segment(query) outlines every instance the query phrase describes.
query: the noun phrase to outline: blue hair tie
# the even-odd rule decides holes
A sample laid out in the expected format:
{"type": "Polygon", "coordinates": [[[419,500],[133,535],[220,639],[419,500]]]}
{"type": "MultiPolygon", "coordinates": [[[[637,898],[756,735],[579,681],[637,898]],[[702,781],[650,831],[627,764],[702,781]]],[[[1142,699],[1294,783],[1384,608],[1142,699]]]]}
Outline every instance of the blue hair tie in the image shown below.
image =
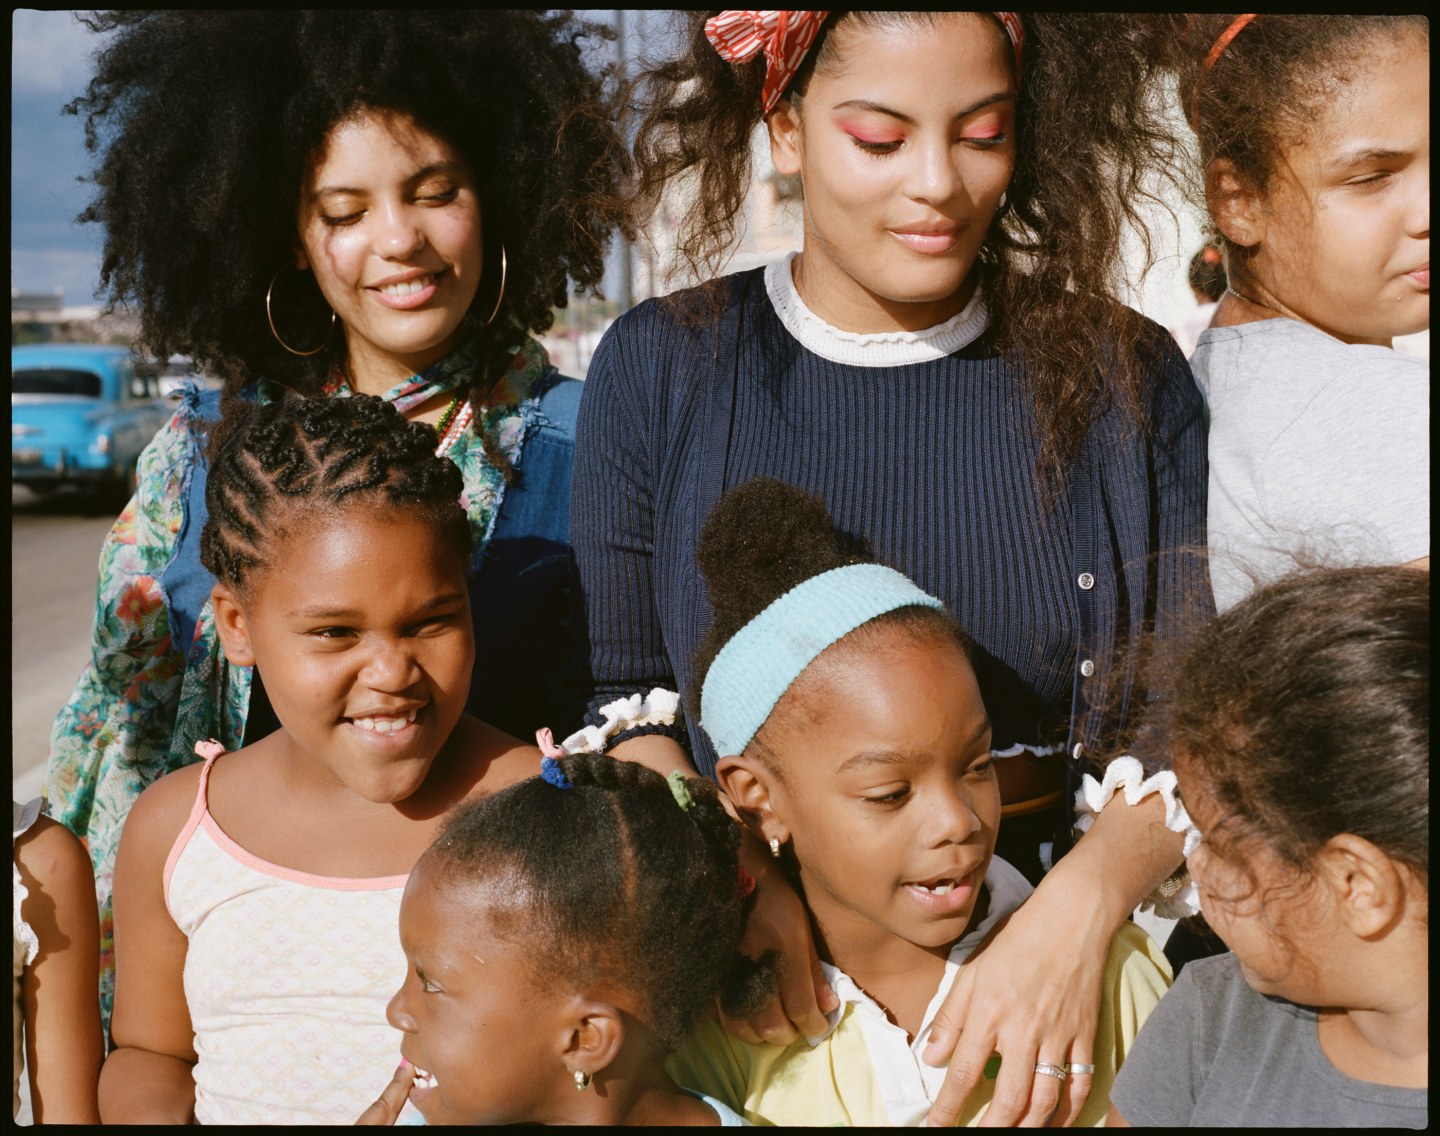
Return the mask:
{"type": "Polygon", "coordinates": [[[544,781],[559,789],[566,790],[574,787],[565,774],[558,760],[551,757],[544,757],[541,763],[541,776],[544,781]]]}

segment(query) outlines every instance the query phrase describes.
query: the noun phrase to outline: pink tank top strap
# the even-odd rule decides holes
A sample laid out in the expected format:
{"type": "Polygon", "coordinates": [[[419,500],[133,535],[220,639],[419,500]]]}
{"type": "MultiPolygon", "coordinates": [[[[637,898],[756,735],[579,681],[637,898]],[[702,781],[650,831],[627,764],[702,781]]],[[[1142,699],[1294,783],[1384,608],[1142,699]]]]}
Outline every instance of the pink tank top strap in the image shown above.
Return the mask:
{"type": "Polygon", "coordinates": [[[226,752],[222,743],[212,740],[195,743],[195,751],[204,761],[199,775],[195,801],[185,824],[173,843],[166,860],[163,876],[163,893],[168,904],[170,882],[173,870],[180,856],[196,829],[201,823],[208,809],[207,800],[208,779],[215,760],[226,752]]]}

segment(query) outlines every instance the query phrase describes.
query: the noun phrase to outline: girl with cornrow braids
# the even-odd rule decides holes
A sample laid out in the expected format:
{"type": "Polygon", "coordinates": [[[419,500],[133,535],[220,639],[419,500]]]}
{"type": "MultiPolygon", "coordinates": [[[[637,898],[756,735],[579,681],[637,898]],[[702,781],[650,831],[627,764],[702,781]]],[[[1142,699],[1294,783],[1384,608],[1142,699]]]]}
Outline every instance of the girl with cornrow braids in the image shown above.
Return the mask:
{"type": "Polygon", "coordinates": [[[200,556],[217,581],[212,591],[215,624],[228,667],[253,667],[265,677],[280,728],[232,753],[219,739],[196,744],[202,760],[161,778],[138,797],[126,820],[114,877],[116,980],[111,1051],[99,1077],[101,1119],[108,1123],[350,1123],[391,1070],[400,1038],[385,1020],[385,992],[404,965],[394,929],[406,878],[453,805],[534,774],[541,754],[465,712],[475,648],[466,571],[473,545],[457,466],[434,452],[434,431],[371,395],[341,399],[288,398],[236,406],[217,439],[200,556]]]}
{"type": "Polygon", "coordinates": [[[716,1099],[676,1087],[661,1062],[683,1043],[718,996],[740,1012],[766,978],[737,951],[753,885],[738,867],[739,831],[711,783],[592,753],[566,754],[541,737],[549,752],[540,775],[462,808],[414,868],[400,908],[400,938],[409,966],[389,1005],[389,1020],[404,1034],[402,1065],[361,1122],[393,1123],[407,1097],[431,1124],[741,1124],[739,1117],[716,1099]]]}
{"type": "MultiPolygon", "coordinates": [[[[578,428],[572,526],[589,643],[591,727],[616,700],[693,686],[692,653],[712,620],[712,602],[693,565],[700,529],[722,491],[761,475],[816,493],[842,532],[941,600],[976,639],[975,670],[992,723],[1004,820],[998,847],[1038,888],[989,948],[966,963],[940,1014],[925,1057],[951,1066],[929,1119],[952,1124],[996,1051],[1003,1059],[987,1123],[1073,1122],[1090,1088],[1105,950],[1129,914],[1182,864],[1179,811],[1162,755],[1113,764],[1150,698],[1144,654],[1126,649],[1149,632],[1171,639],[1211,602],[1204,572],[1205,430],[1198,390],[1171,336],[1115,299],[1122,232],[1145,232],[1141,210],[1152,180],[1178,167],[1175,128],[1165,119],[1161,86],[1181,52],[1182,17],[1071,13],[733,11],[689,14],[684,52],[638,77],[634,193],[642,209],[671,190],[687,203],[678,246],[701,271],[712,271],[729,246],[750,179],[750,139],[763,122],[777,173],[800,181],[805,247],[783,261],[642,304],[607,331],[588,373],[578,428]],[[1077,842],[1071,824],[1094,821],[1077,842]]],[[[821,1034],[831,1006],[798,901],[752,841],[745,862],[760,883],[754,926],[782,951],[781,1005],[742,1035],[778,1041],[821,1034]]],[[[655,720],[613,736],[616,756],[709,773],[724,756],[691,724],[655,720]]]]}
{"type": "MultiPolygon", "coordinates": [[[[474,546],[467,572],[478,647],[468,709],[520,737],[557,718],[552,644],[564,638],[568,565],[568,490],[579,382],[561,378],[536,340],[575,287],[595,288],[614,218],[606,205],[623,161],[602,81],[582,58],[605,30],[562,13],[474,10],[123,11],[86,17],[106,37],[88,91],[67,109],[84,118],[95,160],[93,202],[80,219],[104,226],[103,290],[138,313],[143,345],[160,356],[188,353],[205,373],[223,378],[225,413],[293,391],[317,398],[377,394],[431,430],[431,446],[455,465],[474,546]]],[[[206,517],[207,438],[222,410],[214,391],[190,397],[140,457],[137,492],[102,547],[92,658],[53,729],[45,790],[56,816],[85,839],[94,862],[102,916],[103,996],[108,1006],[110,877],[121,826],[137,795],[164,773],[194,761],[194,742],[214,737],[233,749],[276,728],[264,677],[225,662],[209,600],[214,579],[198,552],[206,517]]]]}

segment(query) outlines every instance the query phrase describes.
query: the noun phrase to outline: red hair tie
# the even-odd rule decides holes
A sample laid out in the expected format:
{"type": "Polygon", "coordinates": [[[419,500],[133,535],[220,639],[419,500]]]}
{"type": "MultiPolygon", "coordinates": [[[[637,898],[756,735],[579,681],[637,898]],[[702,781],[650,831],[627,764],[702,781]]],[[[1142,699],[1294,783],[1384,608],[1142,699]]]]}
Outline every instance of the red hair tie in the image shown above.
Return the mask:
{"type": "MultiPolygon", "coordinates": [[[[730,63],[744,63],[763,53],[766,61],[766,75],[762,90],[762,117],[769,115],[797,72],[830,12],[826,11],[775,11],[725,10],[705,22],[705,35],[720,56],[730,63]]],[[[992,13],[1000,22],[1013,46],[1018,76],[1024,36],[1019,14],[1012,12],[992,13]]]]}
{"type": "Polygon", "coordinates": [[[1200,95],[1205,79],[1228,46],[1256,17],[1257,13],[1249,13],[1238,16],[1218,37],[1203,60],[1201,76],[1196,83],[1190,117],[1191,127],[1198,132],[1200,95]]]}
{"type": "Polygon", "coordinates": [[[1223,52],[1239,33],[1256,17],[1257,13],[1249,13],[1238,16],[1216,40],[1204,60],[1203,66],[1204,72],[1209,72],[1223,52]]]}

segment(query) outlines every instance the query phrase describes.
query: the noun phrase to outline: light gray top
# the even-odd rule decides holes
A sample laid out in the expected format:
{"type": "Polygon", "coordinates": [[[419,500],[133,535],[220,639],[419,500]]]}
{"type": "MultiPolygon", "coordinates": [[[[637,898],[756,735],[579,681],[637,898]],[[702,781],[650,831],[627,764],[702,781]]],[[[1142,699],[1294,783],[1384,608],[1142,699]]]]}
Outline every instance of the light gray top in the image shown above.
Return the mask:
{"type": "Polygon", "coordinates": [[[1346,344],[1307,324],[1288,319],[1271,319],[1239,326],[1204,330],[1190,362],[1210,413],[1208,533],[1211,576],[1218,611],[1230,607],[1253,590],[1304,563],[1339,566],[1403,563],[1429,554],[1429,366],[1384,347],[1346,344]]]}
{"type": "Polygon", "coordinates": [[[1427,1127],[1429,1090],[1385,1086],[1354,1079],[1336,1069],[1320,1048],[1315,1010],[1257,993],[1245,982],[1237,958],[1230,953],[1189,962],[1142,1027],[1111,1089],[1111,1103],[1132,1126],[1209,1127],[1427,1127]]]}

